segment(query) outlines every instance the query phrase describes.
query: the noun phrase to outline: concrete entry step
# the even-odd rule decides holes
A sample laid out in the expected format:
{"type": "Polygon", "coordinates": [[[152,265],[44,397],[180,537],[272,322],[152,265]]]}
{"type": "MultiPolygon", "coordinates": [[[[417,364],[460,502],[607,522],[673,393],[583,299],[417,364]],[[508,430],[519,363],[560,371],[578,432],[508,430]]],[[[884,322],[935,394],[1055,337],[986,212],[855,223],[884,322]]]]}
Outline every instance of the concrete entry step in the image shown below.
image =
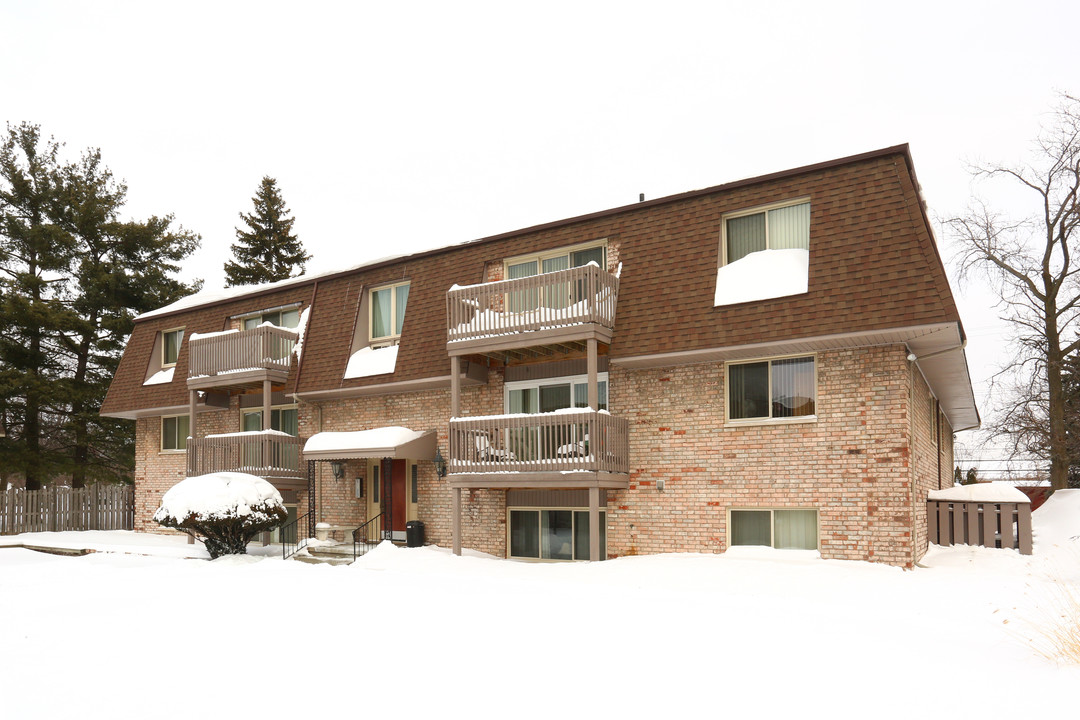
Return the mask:
{"type": "Polygon", "coordinates": [[[310,564],[348,565],[353,562],[351,554],[347,557],[324,557],[299,554],[295,555],[290,559],[310,564]]]}

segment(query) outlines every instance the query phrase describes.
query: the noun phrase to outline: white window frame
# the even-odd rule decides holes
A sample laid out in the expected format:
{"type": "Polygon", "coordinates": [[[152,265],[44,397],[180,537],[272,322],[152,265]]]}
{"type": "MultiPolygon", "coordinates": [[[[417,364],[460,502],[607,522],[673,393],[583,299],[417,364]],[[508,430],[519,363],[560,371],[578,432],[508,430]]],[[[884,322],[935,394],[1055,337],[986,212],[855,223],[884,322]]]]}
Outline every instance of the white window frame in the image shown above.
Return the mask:
{"type": "MultiPolygon", "coordinates": [[[[391,306],[390,315],[392,324],[395,320],[397,313],[397,288],[411,285],[411,281],[407,280],[390,284],[385,284],[374,287],[368,289],[367,305],[368,335],[369,346],[376,348],[395,345],[399,343],[401,336],[400,328],[396,334],[375,337],[373,334],[374,322],[373,314],[374,306],[373,296],[374,292],[390,289],[391,306]]],[[[402,324],[405,320],[403,315],[402,324]]],[[[409,294],[411,295],[411,286],[409,294]]]]}
{"type": "Polygon", "coordinates": [[[728,265],[727,254],[727,224],[728,220],[759,214],[765,214],[766,230],[766,249],[769,249],[770,235],[768,227],[768,211],[804,204],[809,204],[812,199],[808,196],[787,200],[723,214],[721,218],[721,228],[720,251],[718,256],[721,260],[720,266],[728,265]]]}
{"type": "MultiPolygon", "coordinates": [[[[187,439],[190,434],[190,417],[187,413],[177,415],[168,415],[160,417],[159,430],[159,452],[169,454],[173,454],[186,453],[187,447],[187,439]],[[165,431],[164,427],[166,419],[173,419],[188,418],[189,427],[188,432],[183,438],[177,437],[175,438],[177,445],[183,440],[184,447],[166,448],[164,444],[165,436],[165,431]]],[[[179,424],[176,431],[179,432],[179,424]]]]}
{"type": "MultiPolygon", "coordinates": [[[[286,305],[279,306],[237,316],[233,316],[238,320],[242,331],[247,321],[253,318],[261,318],[266,315],[272,313],[276,313],[281,314],[293,310],[297,311],[298,319],[301,312],[301,303],[294,303],[286,305]]],[[[276,325],[274,326],[289,329],[295,329],[282,325],[276,325]]]]}
{"type": "Polygon", "coordinates": [[[821,511],[819,507],[800,507],[758,506],[734,506],[727,509],[726,537],[726,547],[729,549],[733,547],[757,547],[748,545],[734,545],[732,541],[733,536],[732,513],[741,511],[764,512],[770,512],[770,547],[775,548],[775,511],[792,511],[797,510],[802,511],[813,510],[816,515],[816,530],[817,546],[813,549],[820,552],[821,544],[821,511]]]}
{"type": "Polygon", "coordinates": [[[819,363],[817,353],[800,353],[790,355],[772,356],[760,358],[726,361],[724,367],[724,417],[726,426],[768,425],[777,424],[792,424],[814,422],[818,420],[819,399],[818,392],[818,371],[819,363]],[[812,358],[814,373],[813,383],[814,389],[814,414],[785,418],[775,418],[771,416],[772,408],[772,380],[771,363],[777,360],[794,359],[798,358],[812,358]],[[738,365],[756,364],[762,362],[769,362],[768,379],[769,417],[741,418],[731,418],[730,413],[731,406],[730,397],[730,367],[738,365]]]}
{"type": "Polygon", "coordinates": [[[162,331],[159,350],[160,354],[161,367],[164,369],[175,367],[179,356],[183,341],[185,327],[178,327],[162,331]],[[176,346],[177,359],[170,363],[166,361],[165,351],[166,345],[166,336],[170,335],[179,333],[179,335],[176,346]]]}
{"type": "MultiPolygon", "coordinates": [[[[576,533],[576,525],[572,525],[571,532],[571,556],[569,560],[551,558],[515,556],[511,554],[512,542],[512,511],[534,511],[538,513],[542,511],[568,511],[572,513],[572,523],[576,523],[573,513],[582,512],[588,514],[590,509],[586,507],[523,506],[511,506],[506,508],[506,555],[507,559],[529,562],[548,563],[587,562],[587,559],[578,560],[574,557],[576,548],[576,544],[574,540],[576,533]]],[[[606,549],[607,508],[602,506],[599,510],[600,532],[604,539],[604,545],[606,549]]],[[[538,527],[542,527],[542,523],[538,523],[538,527]]]]}
{"type": "MultiPolygon", "coordinates": [[[[513,381],[504,383],[504,412],[510,413],[510,394],[512,390],[533,389],[538,389],[542,386],[571,384],[571,400],[573,404],[573,385],[578,384],[588,384],[588,374],[584,375],[562,376],[548,378],[513,381]]],[[[597,383],[607,382],[608,396],[608,403],[610,407],[610,384],[608,372],[597,372],[597,383]]]]}
{"type": "MultiPolygon", "coordinates": [[[[504,259],[503,266],[503,277],[508,280],[510,266],[533,261],[537,262],[537,274],[543,274],[543,261],[563,256],[567,256],[569,263],[569,258],[572,253],[599,247],[604,248],[604,265],[608,260],[608,247],[607,237],[599,240],[591,241],[571,246],[566,246],[547,251],[516,256],[504,259]]],[[[600,269],[607,271],[606,266],[600,269]]]]}
{"type": "MultiPolygon", "coordinates": [[[[254,407],[241,409],[240,426],[240,431],[244,430],[246,416],[262,412],[262,407],[254,407]]],[[[271,415],[274,410],[287,410],[294,409],[298,410],[298,404],[294,403],[289,404],[273,405],[271,407],[271,415]]],[[[298,415],[298,427],[299,425],[299,413],[298,415]]]]}

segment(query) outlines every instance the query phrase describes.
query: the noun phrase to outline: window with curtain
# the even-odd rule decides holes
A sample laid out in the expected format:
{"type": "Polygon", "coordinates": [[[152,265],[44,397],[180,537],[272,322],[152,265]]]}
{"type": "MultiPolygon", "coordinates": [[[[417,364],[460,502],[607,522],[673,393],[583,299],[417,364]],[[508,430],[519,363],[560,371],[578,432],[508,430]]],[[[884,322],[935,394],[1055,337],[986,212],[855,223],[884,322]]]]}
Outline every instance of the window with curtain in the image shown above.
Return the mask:
{"type": "Polygon", "coordinates": [[[778,549],[818,549],[818,511],[814,509],[743,509],[731,511],[730,544],[735,547],[748,545],[774,547],[778,549]]]}
{"type": "MultiPolygon", "coordinates": [[[[606,252],[603,244],[574,251],[556,251],[526,258],[518,258],[506,264],[506,279],[516,279],[578,267],[594,262],[601,268],[606,268],[606,252]]],[[[510,312],[524,312],[542,307],[556,309],[564,308],[579,300],[583,294],[583,289],[572,287],[572,283],[564,282],[547,285],[537,288],[512,292],[507,294],[507,307],[510,312]]]]}
{"type": "Polygon", "coordinates": [[[161,450],[185,450],[189,433],[189,415],[179,416],[161,417],[161,450]]]}
{"type": "MultiPolygon", "coordinates": [[[[271,408],[271,429],[289,434],[293,436],[298,436],[298,412],[296,407],[271,408]]],[[[243,432],[262,431],[262,409],[243,412],[243,432]]]]}
{"type": "Polygon", "coordinates": [[[298,326],[300,313],[299,308],[288,308],[260,313],[243,318],[243,329],[248,330],[267,322],[279,327],[290,328],[295,328],[298,326]]]}
{"type": "Polygon", "coordinates": [[[391,341],[400,337],[405,315],[408,300],[410,284],[408,282],[372,289],[369,295],[369,338],[371,342],[391,341]]]}
{"type": "Polygon", "coordinates": [[[815,357],[809,356],[728,365],[727,374],[728,420],[758,420],[794,418],[814,416],[816,412],[816,390],[815,357]]]}
{"type": "Polygon", "coordinates": [[[726,263],[733,263],[751,253],[767,249],[809,249],[810,202],[803,203],[730,217],[725,220],[725,253],[726,263]]]}
{"type": "Polygon", "coordinates": [[[176,364],[180,347],[182,342],[184,331],[183,328],[162,332],[162,367],[170,367],[176,364]]]}
{"type": "MultiPolygon", "coordinates": [[[[517,508],[509,510],[509,557],[514,558],[569,561],[574,560],[588,560],[590,553],[590,533],[589,510],[580,508],[517,508]]],[[[600,540],[599,555],[602,560],[606,557],[606,512],[602,510],[599,514],[600,522],[600,540]]]]}

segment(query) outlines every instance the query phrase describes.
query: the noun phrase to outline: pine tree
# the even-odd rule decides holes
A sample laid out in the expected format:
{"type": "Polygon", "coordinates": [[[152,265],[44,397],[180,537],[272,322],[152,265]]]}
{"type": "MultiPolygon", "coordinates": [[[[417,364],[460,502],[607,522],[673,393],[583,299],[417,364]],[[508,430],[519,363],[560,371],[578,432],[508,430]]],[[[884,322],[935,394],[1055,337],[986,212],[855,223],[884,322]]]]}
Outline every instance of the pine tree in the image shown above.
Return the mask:
{"type": "Polygon", "coordinates": [[[172,217],[122,222],[117,218],[126,196],[126,186],[115,182],[96,149],[85,152],[78,163],[61,164],[56,140],[43,141],[38,127],[27,123],[9,129],[0,146],[0,410],[7,419],[7,436],[0,445],[0,465],[6,473],[23,476],[31,490],[59,475],[70,475],[74,486],[81,486],[85,479],[120,479],[130,476],[134,466],[133,429],[130,422],[98,417],[99,408],[137,314],[158,307],[198,288],[177,282],[171,275],[198,244],[198,236],[172,227],[172,217]]]}
{"type": "Polygon", "coordinates": [[[255,211],[251,214],[240,213],[241,218],[247,226],[247,230],[236,228],[237,242],[232,245],[234,259],[225,263],[226,286],[257,284],[286,279],[294,275],[294,269],[298,268],[296,275],[302,274],[310,255],[306,254],[302,244],[291,231],[296,218],[291,218],[273,178],[264,176],[253,200],[255,211]]]}

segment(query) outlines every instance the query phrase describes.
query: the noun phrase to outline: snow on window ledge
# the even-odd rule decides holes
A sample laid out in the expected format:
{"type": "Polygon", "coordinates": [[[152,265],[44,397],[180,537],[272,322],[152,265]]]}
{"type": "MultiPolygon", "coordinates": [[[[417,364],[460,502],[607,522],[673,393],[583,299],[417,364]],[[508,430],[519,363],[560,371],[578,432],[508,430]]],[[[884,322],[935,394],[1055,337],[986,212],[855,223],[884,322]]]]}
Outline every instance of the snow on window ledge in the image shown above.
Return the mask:
{"type": "Polygon", "coordinates": [[[379,348],[364,347],[352,354],[344,374],[344,379],[351,379],[393,373],[395,369],[399,346],[395,345],[387,347],[379,348]]]}
{"type": "Polygon", "coordinates": [[[718,269],[714,301],[714,307],[743,303],[802,294],[808,291],[809,251],[802,249],[784,249],[780,250],[764,250],[751,253],[718,269]]]}
{"type": "Polygon", "coordinates": [[[172,382],[175,369],[175,365],[166,369],[161,370],[155,373],[143,383],[143,386],[160,384],[164,384],[172,382]]]}

